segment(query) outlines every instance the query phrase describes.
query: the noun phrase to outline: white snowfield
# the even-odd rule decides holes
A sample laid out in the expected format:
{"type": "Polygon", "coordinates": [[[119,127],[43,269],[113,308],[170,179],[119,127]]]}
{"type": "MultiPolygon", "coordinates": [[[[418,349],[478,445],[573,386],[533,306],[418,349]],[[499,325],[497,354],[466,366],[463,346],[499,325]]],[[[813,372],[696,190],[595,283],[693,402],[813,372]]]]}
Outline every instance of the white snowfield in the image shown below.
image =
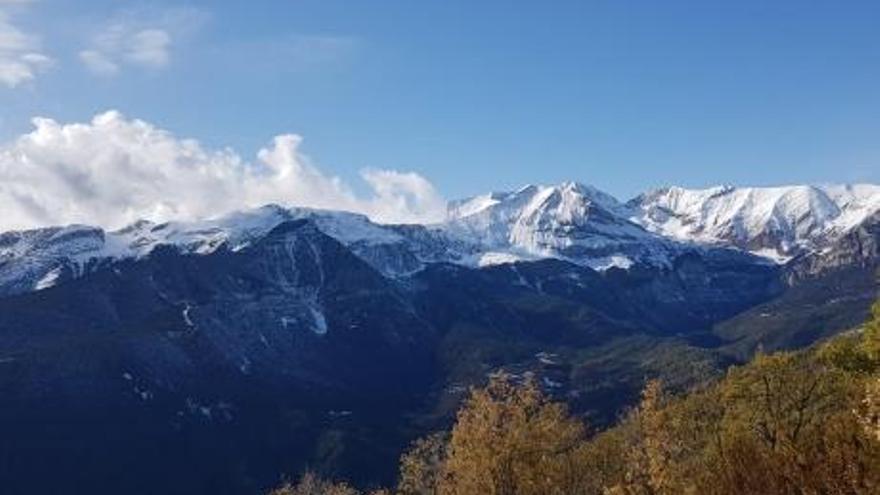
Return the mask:
{"type": "Polygon", "coordinates": [[[626,269],[636,263],[663,265],[684,249],[714,246],[735,248],[781,263],[800,253],[822,249],[880,212],[880,186],[865,184],[852,185],[737,188],[725,186],[699,190],[670,187],[645,193],[625,204],[590,186],[570,182],[555,186],[527,186],[515,192],[493,193],[450,203],[445,223],[422,226],[381,225],[359,214],[270,205],[203,221],[156,224],[145,220],[113,232],[83,225],[0,233],[0,291],[44,290],[68,276],[77,276],[95,263],[146,256],[159,246],[170,245],[188,254],[209,254],[222,247],[236,251],[252,245],[284,221],[308,218],[324,233],[350,247],[352,251],[389,276],[402,276],[418,270],[426,263],[440,261],[470,266],[482,266],[548,258],[564,259],[602,271],[614,267],[626,269]]]}

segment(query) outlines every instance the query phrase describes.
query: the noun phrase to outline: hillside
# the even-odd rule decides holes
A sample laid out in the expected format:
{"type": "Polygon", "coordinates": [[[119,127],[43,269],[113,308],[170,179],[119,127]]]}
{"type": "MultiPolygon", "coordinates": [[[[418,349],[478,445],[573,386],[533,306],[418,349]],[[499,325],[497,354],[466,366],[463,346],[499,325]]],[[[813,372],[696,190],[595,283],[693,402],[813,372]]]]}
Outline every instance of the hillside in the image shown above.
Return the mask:
{"type": "MultiPolygon", "coordinates": [[[[872,318],[859,332],[840,336],[806,351],[760,354],[747,364],[731,368],[723,377],[680,394],[669,394],[661,380],[650,380],[643,390],[640,402],[612,428],[596,431],[562,405],[543,394],[533,375],[495,374],[485,387],[472,390],[450,431],[435,433],[418,441],[401,458],[399,478],[395,492],[403,495],[508,493],[519,494],[666,494],[697,493],[714,495],[820,493],[874,494],[880,486],[880,302],[876,303],[872,318]]],[[[321,487],[320,493],[358,493],[347,484],[322,481],[310,473],[297,484],[273,490],[272,495],[296,495],[311,487],[321,487]]]]}

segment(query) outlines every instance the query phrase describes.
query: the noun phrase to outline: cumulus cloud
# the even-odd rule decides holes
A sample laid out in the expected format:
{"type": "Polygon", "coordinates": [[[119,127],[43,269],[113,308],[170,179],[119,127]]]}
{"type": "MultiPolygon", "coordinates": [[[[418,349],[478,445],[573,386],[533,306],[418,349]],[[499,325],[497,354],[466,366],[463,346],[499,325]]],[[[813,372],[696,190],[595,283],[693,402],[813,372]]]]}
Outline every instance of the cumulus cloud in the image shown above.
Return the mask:
{"type": "Polygon", "coordinates": [[[27,3],[23,1],[0,0],[0,84],[13,88],[36,78],[38,74],[47,70],[53,65],[53,60],[41,52],[39,39],[35,36],[24,32],[13,24],[9,14],[2,9],[4,5],[21,4],[27,3]]]}
{"type": "Polygon", "coordinates": [[[361,176],[371,187],[375,195],[371,207],[366,209],[374,212],[377,217],[393,217],[396,221],[406,223],[418,223],[442,219],[446,208],[446,202],[440,197],[432,184],[419,174],[412,172],[402,172],[391,170],[367,169],[361,172],[361,176]]]}
{"type": "Polygon", "coordinates": [[[129,119],[112,110],[96,116],[88,123],[62,124],[47,118],[34,119],[34,130],[0,147],[0,231],[70,223],[96,224],[109,228],[118,228],[140,219],[154,220],[210,218],[231,211],[270,203],[361,212],[380,222],[428,222],[442,220],[446,203],[430,183],[418,174],[383,170],[367,170],[361,175],[372,190],[368,195],[358,195],[340,179],[322,171],[300,152],[301,137],[291,134],[278,136],[250,162],[230,149],[211,150],[192,139],[182,139],[145,121],[129,119]]]}
{"type": "Polygon", "coordinates": [[[97,29],[90,39],[87,47],[79,51],[79,59],[89,70],[98,75],[109,76],[118,74],[125,65],[148,69],[156,70],[166,67],[170,62],[173,45],[194,32],[207,20],[207,14],[192,7],[160,10],[130,10],[115,16],[97,29]]]}

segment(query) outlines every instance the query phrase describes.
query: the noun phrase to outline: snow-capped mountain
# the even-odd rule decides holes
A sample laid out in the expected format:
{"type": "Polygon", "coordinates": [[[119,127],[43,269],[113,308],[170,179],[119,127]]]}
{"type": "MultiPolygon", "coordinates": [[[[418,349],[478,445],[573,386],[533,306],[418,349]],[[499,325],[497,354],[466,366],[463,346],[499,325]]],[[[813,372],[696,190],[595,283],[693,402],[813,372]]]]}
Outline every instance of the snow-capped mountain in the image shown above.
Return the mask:
{"type": "Polygon", "coordinates": [[[432,263],[443,262],[473,267],[550,258],[561,259],[594,269],[627,268],[635,264],[659,267],[668,266],[681,253],[717,248],[733,248],[780,262],[805,253],[823,251],[880,212],[880,186],[868,185],[749,188],[718,187],[702,190],[691,190],[674,187],[647,192],[626,203],[590,186],[569,182],[554,186],[529,185],[513,192],[492,193],[449,203],[447,221],[433,225],[381,225],[360,214],[270,205],[203,221],[154,223],[143,220],[115,232],[89,226],[66,226],[0,234],[0,295],[43,289],[111,261],[142,258],[161,246],[171,246],[185,254],[209,254],[223,248],[235,252],[257,241],[283,222],[300,219],[311,220],[322,232],[339,241],[387,277],[410,276],[432,263]]]}
{"type": "Polygon", "coordinates": [[[614,266],[626,268],[637,262],[656,264],[667,262],[670,252],[676,251],[676,246],[666,239],[647,230],[627,218],[625,206],[609,195],[589,186],[568,182],[557,186],[542,186],[530,185],[514,192],[489,194],[451,203],[445,228],[451,235],[470,240],[483,248],[479,264],[487,264],[522,259],[561,258],[598,269],[614,266]]]}
{"type": "Polygon", "coordinates": [[[671,187],[648,192],[629,202],[632,220],[649,230],[670,238],[699,243],[732,246],[761,255],[784,261],[802,253],[822,249],[864,222],[880,209],[880,186],[864,185],[767,187],[739,188],[725,186],[699,190],[671,187]]]}
{"type": "MultiPolygon", "coordinates": [[[[0,436],[11,439],[0,457],[26,459],[25,465],[45,465],[46,451],[60,456],[70,472],[121,472],[134,464],[169,473],[144,493],[168,493],[165,479],[216,480],[217,469],[238,473],[239,457],[260,460],[282,431],[298,440],[277,446],[278,462],[288,465],[293,452],[321,452],[327,427],[343,432],[338,438],[376,446],[377,455],[412,439],[390,437],[388,433],[424,427],[423,410],[434,416],[494,370],[535,373],[552,391],[610,420],[639,393],[645,375],[667,368],[680,377],[683,362],[702,378],[706,370],[693,359],[716,354],[803,346],[858,324],[876,297],[880,216],[875,186],[655,192],[625,204],[589,186],[567,183],[484,195],[450,204],[446,221],[430,225],[382,225],[358,214],[268,205],[202,221],[138,222],[116,231],[77,225],[0,233],[0,436]],[[755,253],[777,257],[806,253],[783,265],[755,253]],[[81,456],[82,445],[95,446],[92,456],[81,456]]],[[[33,474],[15,473],[32,488],[33,474]]]]}

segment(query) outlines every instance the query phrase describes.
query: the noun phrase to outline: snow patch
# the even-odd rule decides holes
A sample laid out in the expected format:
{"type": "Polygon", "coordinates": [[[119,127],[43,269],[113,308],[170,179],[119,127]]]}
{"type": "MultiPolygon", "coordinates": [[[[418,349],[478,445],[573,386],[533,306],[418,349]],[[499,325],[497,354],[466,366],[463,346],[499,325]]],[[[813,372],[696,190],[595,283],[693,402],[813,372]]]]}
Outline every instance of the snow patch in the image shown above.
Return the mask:
{"type": "Polygon", "coordinates": [[[190,313],[192,308],[189,303],[183,303],[186,305],[182,311],[182,316],[187,326],[191,328],[195,328],[194,322],[191,318],[190,313]]]}
{"type": "Polygon", "coordinates": [[[48,273],[38,280],[34,286],[34,291],[39,291],[50,288],[56,285],[61,275],[62,271],[61,267],[57,267],[48,272],[48,273]]]}
{"type": "Polygon", "coordinates": [[[328,330],[328,326],[327,321],[324,314],[318,309],[314,307],[311,307],[310,310],[313,319],[313,323],[312,329],[315,334],[320,335],[325,335],[328,330]]]}
{"type": "Polygon", "coordinates": [[[587,266],[597,271],[605,271],[612,268],[620,268],[625,270],[630,268],[635,263],[630,258],[620,255],[607,256],[607,257],[592,259],[586,262],[587,266]]]}
{"type": "Polygon", "coordinates": [[[528,258],[511,252],[504,252],[491,251],[477,255],[476,265],[480,267],[492,266],[519,262],[530,258],[528,258]]]}

